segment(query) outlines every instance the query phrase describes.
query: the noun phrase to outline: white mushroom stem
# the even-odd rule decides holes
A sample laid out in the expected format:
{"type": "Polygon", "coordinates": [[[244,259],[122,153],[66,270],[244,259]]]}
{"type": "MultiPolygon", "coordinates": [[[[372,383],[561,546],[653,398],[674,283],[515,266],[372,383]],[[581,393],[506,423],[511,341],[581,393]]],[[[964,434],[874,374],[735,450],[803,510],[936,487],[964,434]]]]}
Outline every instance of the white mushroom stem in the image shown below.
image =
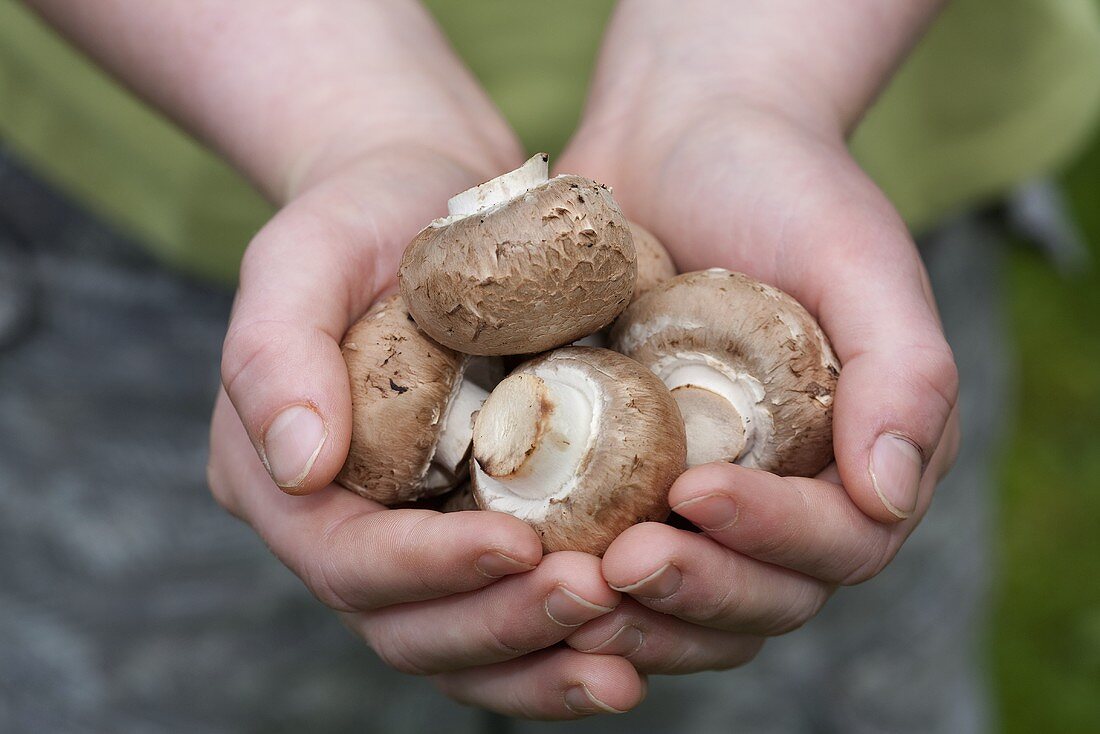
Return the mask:
{"type": "Polygon", "coordinates": [[[526,520],[545,519],[552,504],[566,496],[577,487],[585,459],[591,448],[602,410],[597,386],[581,372],[565,368],[549,368],[538,374],[524,373],[507,378],[494,390],[479,414],[475,433],[473,470],[483,496],[489,497],[489,509],[509,513],[526,520]]]}
{"type": "Polygon", "coordinates": [[[742,416],[724,396],[693,384],[675,387],[671,392],[683,417],[688,446],[686,461],[689,467],[712,462],[735,462],[744,450],[746,443],[745,423],[742,416]]]}
{"type": "Polygon", "coordinates": [[[572,343],[572,346],[584,346],[598,348],[609,348],[609,342],[608,331],[605,329],[586,336],[572,343]]]}
{"type": "Polygon", "coordinates": [[[679,353],[662,361],[653,369],[671,391],[683,415],[687,439],[687,463],[690,467],[714,461],[734,462],[751,467],[755,466],[773,431],[771,416],[764,402],[765,392],[763,384],[754,377],[707,355],[679,353]]]}
{"type": "Polygon", "coordinates": [[[438,439],[424,483],[428,489],[454,485],[454,479],[461,473],[463,463],[467,457],[473,433],[473,415],[481,406],[489,395],[486,391],[467,379],[461,379],[444,416],[444,423],[438,439]]]}
{"type": "Polygon", "coordinates": [[[528,160],[520,167],[480,185],[459,193],[448,201],[448,223],[464,218],[511,200],[548,181],[548,154],[539,153],[528,160]]]}

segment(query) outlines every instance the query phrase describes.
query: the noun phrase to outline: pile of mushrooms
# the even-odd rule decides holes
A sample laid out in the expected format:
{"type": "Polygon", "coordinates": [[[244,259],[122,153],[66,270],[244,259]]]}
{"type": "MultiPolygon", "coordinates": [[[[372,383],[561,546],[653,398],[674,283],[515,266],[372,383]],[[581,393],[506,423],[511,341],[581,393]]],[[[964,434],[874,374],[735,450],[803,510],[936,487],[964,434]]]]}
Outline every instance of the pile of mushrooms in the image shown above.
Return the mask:
{"type": "Polygon", "coordinates": [[[477,509],[505,512],[527,521],[540,535],[547,552],[569,549],[600,555],[617,535],[634,523],[667,519],[669,487],[684,468],[712,461],[733,462],[785,475],[815,475],[832,460],[831,417],[839,364],[817,322],[789,295],[744,275],[720,269],[677,275],[671,258],[652,234],[625,219],[608,188],[576,175],[548,176],[548,156],[540,153],[518,169],[451,198],[447,216],[433,221],[408,244],[399,269],[400,293],[379,302],[348,330],[342,347],[352,387],[353,419],[351,450],[337,481],[357,493],[391,507],[412,503],[448,511],[477,509]],[[505,358],[526,360],[503,378],[505,358]]]}

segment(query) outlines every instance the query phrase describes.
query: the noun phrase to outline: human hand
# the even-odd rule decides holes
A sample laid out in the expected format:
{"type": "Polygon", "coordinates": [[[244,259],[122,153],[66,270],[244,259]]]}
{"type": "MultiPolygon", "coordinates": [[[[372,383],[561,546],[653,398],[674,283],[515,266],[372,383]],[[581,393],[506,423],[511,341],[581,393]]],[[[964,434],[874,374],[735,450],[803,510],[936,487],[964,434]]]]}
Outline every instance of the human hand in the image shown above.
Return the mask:
{"type": "MultiPolygon", "coordinates": [[[[843,135],[855,121],[820,97],[790,94],[790,75],[776,77],[785,87],[774,95],[749,66],[722,93],[715,94],[713,72],[690,73],[693,50],[648,56],[640,63],[625,50],[654,47],[635,37],[629,46],[616,34],[654,21],[617,18],[583,123],[559,167],[611,184],[625,212],[659,235],[683,272],[719,266],[744,272],[789,292],[818,318],[842,362],[833,423],[836,463],[815,479],[783,478],[733,465],[707,465],[684,473],[669,494],[674,510],[704,530],[701,536],[656,523],[635,526],[616,539],[603,558],[603,575],[613,587],[632,596],[613,613],[585,625],[567,641],[577,650],[625,655],[643,672],[682,672],[735,666],[749,659],[766,637],[795,629],[816,614],[836,586],[866,581],[886,566],[927,510],[936,484],[951,465],[957,450],[957,372],[939,323],[927,275],[902,220],[848,154],[843,135]],[[629,58],[636,71],[632,78],[622,66],[629,58]]],[[[677,29],[659,28],[665,39],[677,29]]]]}
{"type": "MultiPolygon", "coordinates": [[[[625,660],[551,648],[580,624],[608,612],[620,599],[601,578],[598,559],[580,554],[542,555],[538,536],[518,519],[493,513],[441,514],[424,510],[389,510],[331,484],[347,454],[351,430],[350,389],[339,342],[349,325],[392,288],[404,246],[428,221],[442,214],[447,197],[518,165],[523,155],[512,133],[449,50],[427,15],[412,2],[337,1],[281,14],[263,10],[264,28],[254,32],[253,12],[242,15],[239,33],[256,35],[255,44],[312,49],[308,57],[271,72],[273,94],[258,109],[274,111],[251,123],[275,132],[267,143],[248,136],[238,145],[241,128],[211,117],[214,134],[259,184],[286,205],[250,244],[242,264],[239,290],[225,342],[222,369],[224,389],[216,408],[211,437],[210,484],[218,501],[254,527],[273,552],[389,664],[401,671],[432,676],[443,691],[461,701],[515,716],[562,719],[632,706],[643,696],[642,679],[625,660]]],[[[244,84],[235,93],[249,96],[256,85],[244,84]]],[[[256,103],[241,106],[241,115],[252,116],[256,103]]]]}
{"type": "Polygon", "coordinates": [[[601,710],[630,708],[643,696],[642,679],[622,658],[586,655],[567,649],[549,649],[584,623],[614,609],[620,598],[602,579],[597,558],[579,553],[542,554],[540,540],[527,524],[504,514],[482,512],[443,514],[426,510],[388,509],[330,483],[346,455],[350,431],[350,395],[339,341],[346,328],[381,293],[391,289],[402,246],[450,195],[492,172],[470,171],[435,153],[419,149],[391,149],[354,161],[286,206],[250,246],[225,347],[223,390],[216,405],[211,436],[210,485],[219,503],[254,527],[275,554],[391,666],[408,674],[431,675],[445,692],[459,700],[513,715],[537,718],[572,718],[601,710]],[[300,432],[289,441],[278,432],[300,432]],[[279,492],[273,478],[292,494],[279,492]]]}

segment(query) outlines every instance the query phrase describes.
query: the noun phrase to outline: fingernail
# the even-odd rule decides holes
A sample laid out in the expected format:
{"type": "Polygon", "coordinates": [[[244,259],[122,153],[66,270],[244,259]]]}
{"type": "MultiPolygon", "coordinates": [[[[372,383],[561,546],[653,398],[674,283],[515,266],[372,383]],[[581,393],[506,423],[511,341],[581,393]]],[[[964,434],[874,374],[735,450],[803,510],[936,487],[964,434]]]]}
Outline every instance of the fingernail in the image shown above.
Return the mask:
{"type": "Polygon", "coordinates": [[[283,488],[297,487],[307,476],[327,437],[327,430],[320,416],[310,407],[303,405],[293,405],[280,412],[268,427],[263,440],[264,463],[276,483],[283,488]]]}
{"type": "Polygon", "coordinates": [[[638,651],[644,643],[645,636],[642,630],[632,625],[625,625],[618,630],[609,638],[603,642],[591,648],[579,651],[586,653],[613,655],[628,657],[638,651]]]}
{"type": "Polygon", "coordinates": [[[682,583],[682,575],[678,568],[672,564],[668,563],[644,578],[632,584],[622,587],[616,587],[612,585],[612,589],[638,597],[652,599],[662,599],[670,596],[678,590],[682,583]]]}
{"type": "Polygon", "coordinates": [[[686,501],[672,508],[674,512],[686,518],[698,527],[706,531],[719,531],[729,528],[737,521],[739,513],[739,505],[725,495],[713,494],[686,501]]]}
{"type": "Polygon", "coordinates": [[[922,469],[922,461],[920,452],[912,442],[896,434],[884,433],[878,437],[873,447],[869,470],[874,488],[880,499],[891,513],[903,519],[909,516],[915,508],[922,469]]]}
{"type": "Polygon", "coordinates": [[[564,698],[566,707],[575,714],[584,715],[589,715],[601,713],[614,714],[620,714],[625,712],[614,708],[596,698],[582,683],[568,689],[565,693],[564,698]]]}
{"type": "Polygon", "coordinates": [[[475,563],[476,570],[483,575],[494,579],[509,575],[526,572],[535,569],[534,565],[521,562],[498,552],[486,552],[475,563]]]}
{"type": "Polygon", "coordinates": [[[614,607],[605,607],[586,600],[562,586],[557,586],[548,596],[544,605],[546,613],[555,623],[565,627],[576,627],[611,611],[614,607]]]}

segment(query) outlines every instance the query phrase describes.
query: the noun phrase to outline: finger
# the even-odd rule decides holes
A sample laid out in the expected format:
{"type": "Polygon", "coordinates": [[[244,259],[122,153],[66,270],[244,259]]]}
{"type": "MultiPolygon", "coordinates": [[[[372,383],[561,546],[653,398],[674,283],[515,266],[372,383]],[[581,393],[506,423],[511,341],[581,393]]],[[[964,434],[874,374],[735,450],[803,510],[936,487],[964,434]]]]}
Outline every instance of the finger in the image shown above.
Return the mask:
{"type": "Polygon", "coordinates": [[[900,525],[879,523],[866,515],[854,504],[840,485],[818,479],[785,478],[731,464],[714,463],[694,468],[678,478],[669,493],[674,512],[686,518],[726,548],[767,563],[785,567],[833,584],[854,583],[865,580],[879,571],[891,558],[920,516],[915,515],[900,525]]]}
{"type": "Polygon", "coordinates": [[[213,451],[209,474],[212,490],[221,503],[254,527],[279,559],[300,577],[321,601],[341,611],[365,610],[474,590],[492,583],[496,578],[533,569],[541,557],[541,540],[527,524],[504,514],[487,512],[442,514],[425,510],[390,510],[334,485],[307,497],[288,496],[275,489],[252,449],[238,418],[223,393],[216,404],[212,432],[213,451]]]}
{"type": "Polygon", "coordinates": [[[472,175],[439,162],[439,155],[429,159],[405,154],[399,160],[380,154],[361,167],[353,184],[340,181],[308,192],[277,215],[252,241],[242,261],[239,290],[223,349],[222,378],[226,390],[247,429],[252,442],[274,481],[287,492],[299,494],[320,490],[334,478],[347,456],[351,421],[350,389],[339,343],[347,328],[392,280],[397,258],[407,241],[435,214],[447,195],[469,183],[472,175]]]}
{"type": "Polygon", "coordinates": [[[734,552],[703,536],[656,523],[646,523],[629,528],[615,540],[603,557],[603,574],[611,587],[631,596],[645,606],[696,624],[727,631],[767,635],[783,634],[799,627],[818,612],[832,591],[830,585],[790,570],[760,562],[734,552]]]}
{"type": "MultiPolygon", "coordinates": [[[[860,509],[878,521],[893,522],[909,517],[917,507],[920,482],[926,463],[937,447],[957,399],[958,378],[954,360],[925,287],[927,277],[916,250],[901,221],[873,186],[859,175],[858,181],[841,211],[851,212],[845,217],[833,217],[831,224],[793,235],[808,242],[834,242],[833,257],[821,262],[821,271],[807,278],[813,285],[792,285],[791,290],[816,312],[843,365],[836,395],[833,425],[836,460],[844,486],[860,509]]],[[[786,272],[806,271],[792,266],[786,272]]]]}
{"type": "Polygon", "coordinates": [[[403,672],[423,675],[483,665],[509,660],[560,642],[582,624],[611,611],[620,602],[620,595],[609,588],[601,575],[599,559],[582,553],[561,552],[547,555],[535,571],[506,579],[479,591],[414,604],[395,606],[351,618],[347,622],[387,664],[403,672]]]}
{"type": "Polygon", "coordinates": [[[724,670],[744,665],[752,660],[764,644],[764,637],[723,631],[692,624],[672,616],[651,610],[628,597],[612,612],[587,623],[567,638],[566,643],[574,649],[588,654],[617,655],[630,661],[639,672],[646,674],[685,674],[710,670],[724,670]]]}
{"type": "Polygon", "coordinates": [[[858,510],[840,484],[835,465],[815,479],[785,478],[735,465],[715,463],[697,467],[679,477],[670,491],[669,500],[674,512],[692,522],[710,537],[730,549],[768,563],[782,566],[833,584],[853,584],[863,582],[883,570],[924,515],[931,500],[933,486],[949,468],[949,459],[957,450],[957,421],[953,415],[943,442],[925,474],[926,491],[921,492],[922,500],[908,520],[896,523],[879,523],[858,510]]]}
{"type": "Polygon", "coordinates": [[[595,714],[623,713],[637,706],[645,698],[646,684],[630,663],[619,657],[607,655],[587,655],[568,649],[552,649],[529,655],[513,661],[441,675],[434,680],[445,694],[462,703],[483,708],[512,717],[542,720],[564,720],[581,718],[595,714]]]}

